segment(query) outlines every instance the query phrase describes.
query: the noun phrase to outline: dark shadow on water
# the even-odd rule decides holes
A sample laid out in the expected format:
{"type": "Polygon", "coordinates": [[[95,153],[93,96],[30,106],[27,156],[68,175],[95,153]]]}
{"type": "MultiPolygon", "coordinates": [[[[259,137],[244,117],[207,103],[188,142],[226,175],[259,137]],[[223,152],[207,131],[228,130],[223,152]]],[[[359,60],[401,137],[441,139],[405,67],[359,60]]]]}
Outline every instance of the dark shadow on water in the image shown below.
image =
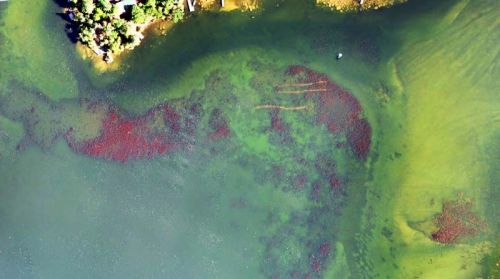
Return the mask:
{"type": "Polygon", "coordinates": [[[68,7],[68,0],[53,0],[56,4],[62,8],[64,8],[68,7]]]}
{"type": "Polygon", "coordinates": [[[296,16],[286,17],[286,13],[277,14],[267,13],[255,15],[235,12],[223,15],[213,14],[208,13],[192,17],[186,22],[176,27],[164,38],[147,37],[143,44],[137,48],[126,63],[132,66],[127,71],[123,80],[104,90],[119,95],[123,88],[136,92],[153,91],[148,89],[149,85],[167,84],[176,80],[194,61],[212,53],[225,52],[242,48],[255,46],[264,49],[279,49],[297,51],[304,42],[309,43],[314,40],[323,40],[325,44],[336,45],[340,48],[348,48],[352,42],[368,41],[377,48],[377,37],[385,37],[378,26],[361,24],[357,19],[335,14],[328,11],[310,8],[312,10],[292,11],[296,16]]]}
{"type": "MultiPolygon", "coordinates": [[[[212,53],[225,52],[245,47],[255,46],[263,49],[270,48],[274,49],[297,50],[299,44],[309,40],[313,40],[324,37],[344,48],[351,46],[351,42],[367,41],[372,51],[382,52],[387,56],[392,55],[401,45],[397,37],[390,33],[403,28],[424,14],[434,15],[447,10],[455,0],[445,1],[438,3],[429,0],[405,4],[385,10],[346,15],[319,8],[308,2],[293,0],[281,3],[279,8],[268,2],[262,12],[256,14],[235,12],[224,14],[205,13],[192,16],[185,22],[175,27],[167,36],[159,38],[147,36],[143,44],[135,50],[126,62],[130,67],[126,71],[122,80],[104,90],[118,97],[125,87],[132,92],[154,92],[143,97],[155,97],[154,90],[148,90],[150,85],[166,84],[176,80],[194,61],[212,53]]],[[[373,56],[376,62],[380,62],[380,57],[373,56]]]]}
{"type": "MultiPolygon", "coordinates": [[[[400,39],[392,33],[400,32],[421,16],[431,15],[429,25],[444,11],[458,0],[448,0],[437,2],[429,0],[415,1],[385,10],[350,14],[339,14],[326,9],[316,7],[312,1],[292,0],[279,3],[278,8],[275,1],[265,1],[262,11],[255,13],[232,12],[228,13],[204,13],[190,16],[185,22],[174,27],[166,37],[147,36],[143,43],[124,61],[128,66],[121,79],[105,88],[93,88],[83,73],[78,76],[86,96],[93,95],[107,98],[126,97],[127,92],[141,92],[142,98],[155,98],[159,93],[153,88],[162,87],[178,79],[193,62],[210,54],[229,51],[253,46],[265,49],[300,51],[301,44],[308,44],[314,40],[323,40],[325,44],[334,44],[341,49],[348,49],[352,44],[361,42],[367,46],[366,55],[368,63],[381,63],[396,52],[401,45],[400,39]]],[[[77,27],[62,13],[57,14],[68,23],[66,27],[68,38],[73,42],[77,41],[77,27]]],[[[52,0],[62,8],[67,5],[65,0],[52,0]]]]}
{"type": "MultiPolygon", "coordinates": [[[[69,40],[73,43],[77,43],[78,41],[78,25],[75,24],[71,19],[68,13],[62,12],[57,12],[56,15],[64,21],[66,22],[65,27],[65,31],[69,40]]],[[[54,4],[55,3],[62,9],[67,8],[69,7],[68,2],[67,0],[54,0],[54,4]]]]}
{"type": "Polygon", "coordinates": [[[66,25],[65,23],[65,28],[66,34],[68,38],[71,42],[76,44],[78,41],[78,28],[75,24],[71,23],[67,23],[66,25]]]}

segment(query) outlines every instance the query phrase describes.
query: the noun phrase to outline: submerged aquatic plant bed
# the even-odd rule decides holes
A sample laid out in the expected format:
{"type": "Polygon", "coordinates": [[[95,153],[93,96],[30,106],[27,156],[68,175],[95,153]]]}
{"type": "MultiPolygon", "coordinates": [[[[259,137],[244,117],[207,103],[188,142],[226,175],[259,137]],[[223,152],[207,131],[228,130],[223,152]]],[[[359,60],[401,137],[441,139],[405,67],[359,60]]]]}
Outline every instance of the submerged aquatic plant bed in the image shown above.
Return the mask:
{"type": "Polygon", "coordinates": [[[110,108],[102,123],[101,133],[98,137],[79,141],[72,136],[73,128],[69,129],[65,136],[68,143],[74,150],[88,155],[93,157],[124,162],[133,159],[152,158],[180,148],[193,144],[193,139],[197,121],[196,117],[198,109],[196,105],[192,105],[189,111],[191,113],[184,112],[181,114],[168,104],[163,104],[151,110],[143,116],[130,118],[125,116],[115,108],[110,108]]]}
{"type": "MultiPolygon", "coordinates": [[[[223,110],[216,108],[208,112],[201,111],[201,103],[193,103],[188,100],[179,100],[175,105],[166,103],[160,105],[141,116],[129,117],[115,108],[110,108],[101,125],[101,132],[98,137],[81,140],[75,139],[72,135],[75,131],[71,128],[66,134],[66,138],[71,147],[76,151],[95,157],[125,162],[131,159],[138,159],[151,158],[182,147],[187,147],[196,142],[196,138],[202,135],[211,140],[221,140],[230,137],[232,133],[229,121],[223,110]],[[199,120],[206,115],[209,130],[201,134],[196,132],[199,120]]],[[[279,74],[288,80],[286,85],[277,86],[272,94],[282,96],[290,94],[299,96],[306,102],[312,101],[312,105],[298,106],[298,108],[309,108],[314,110],[313,119],[306,120],[318,126],[326,126],[329,132],[346,140],[336,143],[337,148],[348,147],[358,160],[366,160],[370,148],[371,140],[371,128],[368,122],[362,115],[362,109],[358,100],[351,94],[334,83],[325,75],[302,66],[290,66],[287,70],[279,74]],[[297,90],[289,86],[298,86],[297,90]]],[[[275,105],[261,105],[256,107],[255,113],[264,108],[270,110],[270,140],[281,146],[287,143],[293,146],[296,142],[290,131],[290,127],[281,116],[281,110],[285,110],[289,107],[275,105]]],[[[207,92],[200,92],[200,98],[216,95],[220,89],[219,85],[213,88],[208,87],[207,92]]],[[[337,187],[340,181],[332,175],[325,175],[333,187],[337,187]]]]}
{"type": "MultiPolygon", "coordinates": [[[[62,136],[74,151],[102,159],[124,162],[135,159],[151,159],[171,151],[190,148],[199,143],[220,141],[235,138],[247,145],[254,145],[252,138],[267,138],[273,154],[281,161],[305,156],[296,147],[317,150],[338,150],[342,153],[351,154],[358,161],[365,161],[370,151],[372,133],[370,124],[364,116],[360,102],[349,92],[335,83],[326,75],[300,65],[281,67],[262,64],[253,69],[255,75],[248,81],[260,100],[245,110],[243,118],[232,110],[233,105],[244,103],[245,95],[236,92],[245,92],[242,86],[229,82],[232,74],[216,70],[205,79],[205,90],[195,90],[187,97],[159,104],[140,115],[133,115],[114,105],[100,101],[83,100],[71,105],[60,106],[28,89],[17,94],[30,102],[20,102],[18,98],[5,97],[1,99],[0,112],[24,123],[29,142],[34,142],[47,149],[62,136]],[[259,119],[252,127],[240,126],[251,118],[259,119]],[[298,105],[292,107],[285,103],[291,101],[298,105]],[[210,102],[211,106],[207,108],[205,102],[210,102]],[[238,128],[234,131],[233,123],[238,128]]],[[[334,163],[321,166],[313,161],[318,159],[309,155],[310,165],[316,165],[322,176],[334,188],[338,188],[342,180],[335,176],[334,163]]],[[[302,188],[308,179],[295,172],[292,176],[296,188],[302,188]]]]}
{"type": "Polygon", "coordinates": [[[290,90],[286,90],[278,87],[278,91],[284,94],[298,94],[303,95],[306,100],[313,99],[315,103],[316,114],[316,119],[315,123],[325,125],[330,133],[339,133],[344,134],[347,140],[347,144],[355,155],[362,160],[366,159],[370,148],[371,140],[371,128],[367,120],[363,118],[361,105],[357,99],[351,94],[333,82],[325,75],[302,66],[292,66],[288,68],[287,74],[297,80],[300,85],[300,89],[290,90]]]}
{"type": "Polygon", "coordinates": [[[175,0],[148,0],[144,1],[134,0],[124,0],[120,1],[112,0],[69,0],[66,10],[68,18],[74,25],[73,30],[76,34],[79,41],[91,49],[98,55],[102,55],[106,61],[111,62],[113,54],[118,54],[127,49],[132,49],[139,45],[143,37],[142,33],[147,26],[149,24],[159,20],[167,20],[176,23],[182,20],[184,16],[184,2],[175,0]]]}
{"type": "MultiPolygon", "coordinates": [[[[35,92],[21,92],[14,98],[6,97],[0,98],[0,112],[25,123],[27,142],[34,142],[48,149],[59,139],[64,139],[75,153],[95,158],[123,163],[127,166],[126,162],[156,159],[167,154],[196,152],[209,155],[203,159],[217,158],[218,154],[223,154],[225,160],[234,156],[242,158],[240,163],[259,162],[259,166],[251,170],[256,181],[269,180],[258,186],[283,196],[294,196],[305,208],[290,209],[290,218],[285,218],[269,207],[269,215],[262,221],[269,225],[262,234],[258,234],[258,241],[262,246],[262,257],[258,259],[259,272],[267,278],[322,278],[333,261],[344,256],[337,254],[338,241],[336,232],[341,231],[338,221],[347,204],[348,189],[357,184],[356,177],[363,177],[366,169],[364,163],[370,147],[371,130],[367,120],[363,118],[361,104],[351,93],[337,85],[326,75],[303,66],[278,67],[262,63],[259,69],[255,69],[250,80],[255,91],[261,95],[257,102],[246,107],[244,119],[254,118],[258,129],[245,129],[249,121],[238,122],[239,118],[233,113],[233,103],[242,104],[248,94],[243,89],[247,84],[236,84],[229,78],[234,74],[216,70],[207,76],[203,90],[195,90],[186,97],[162,103],[140,114],[133,115],[118,107],[101,100],[57,103],[41,97],[35,92]],[[278,108],[255,109],[251,106],[269,102],[272,97],[280,98],[284,101],[292,99],[309,109],[289,111],[278,108]],[[279,155],[255,154],[249,145],[254,143],[243,143],[245,136],[262,136],[267,140],[266,145],[271,149],[277,150],[279,155]],[[304,133],[319,139],[313,143],[306,140],[304,133]],[[339,167],[346,162],[353,165],[348,169],[339,167]],[[358,144],[349,138],[361,139],[365,144],[358,144]],[[368,129],[355,128],[365,122],[368,129]]],[[[231,211],[240,213],[248,206],[246,200],[238,200],[231,211]]],[[[274,103],[286,109],[288,104],[274,103]]],[[[176,159],[172,157],[166,157],[170,162],[176,159]]]]}
{"type": "Polygon", "coordinates": [[[486,229],[487,225],[484,220],[481,220],[472,210],[472,201],[468,200],[461,196],[456,200],[443,202],[442,212],[435,216],[434,222],[438,228],[437,230],[433,232],[431,236],[433,240],[441,243],[448,244],[456,243],[464,238],[477,236],[478,234],[486,229]]]}

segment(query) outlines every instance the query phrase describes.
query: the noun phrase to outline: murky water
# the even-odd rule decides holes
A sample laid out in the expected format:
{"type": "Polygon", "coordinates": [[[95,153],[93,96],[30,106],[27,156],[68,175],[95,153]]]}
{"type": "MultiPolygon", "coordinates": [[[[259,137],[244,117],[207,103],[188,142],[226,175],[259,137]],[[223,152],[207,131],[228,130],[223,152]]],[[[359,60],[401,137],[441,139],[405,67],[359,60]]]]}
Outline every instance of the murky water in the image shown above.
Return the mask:
{"type": "Polygon", "coordinates": [[[124,58],[121,70],[100,75],[87,61],[81,60],[66,35],[56,2],[13,0],[0,6],[0,278],[471,278],[495,274],[494,262],[498,259],[498,181],[500,110],[499,87],[499,4],[494,1],[414,1],[391,9],[363,14],[342,15],[318,8],[306,1],[265,2],[263,10],[257,13],[200,14],[175,27],[165,36],[149,35],[143,45],[124,58]],[[445,245],[432,238],[432,219],[441,211],[443,203],[459,196],[474,200],[471,210],[488,225],[475,234],[445,245]],[[345,54],[340,61],[335,58],[338,52],[345,54]]]}

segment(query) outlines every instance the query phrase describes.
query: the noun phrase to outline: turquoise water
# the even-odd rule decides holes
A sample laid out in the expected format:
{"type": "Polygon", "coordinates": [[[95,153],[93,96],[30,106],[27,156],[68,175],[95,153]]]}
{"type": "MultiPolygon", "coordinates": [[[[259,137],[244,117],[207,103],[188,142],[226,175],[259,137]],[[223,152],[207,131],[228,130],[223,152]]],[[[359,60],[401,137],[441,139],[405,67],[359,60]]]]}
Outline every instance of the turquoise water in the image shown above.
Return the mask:
{"type": "MultiPolygon", "coordinates": [[[[60,8],[51,1],[12,1],[0,4],[0,278],[472,278],[498,275],[498,180],[498,132],[500,128],[498,88],[499,61],[498,4],[494,1],[416,1],[381,11],[347,15],[317,8],[309,1],[264,2],[262,10],[254,13],[197,13],[164,36],[149,35],[141,46],[123,58],[121,70],[101,74],[80,58],[64,31],[64,22],[56,15],[60,8]],[[125,119],[140,119],[165,102],[196,123],[194,130],[186,123],[174,137],[183,147],[159,156],[132,158],[124,162],[86,156],[84,148],[75,148],[66,140],[70,128],[78,144],[100,136],[107,111],[114,108],[125,119]],[[286,74],[290,65],[301,65],[325,75],[359,101],[363,111],[359,117],[369,123],[372,132],[370,150],[366,158],[360,158],[349,144],[349,133],[330,133],[326,125],[318,125],[321,102],[303,95],[281,94],[279,87],[303,82],[286,74]],[[451,200],[459,194],[475,199],[474,212],[488,223],[488,230],[450,246],[434,242],[424,224],[441,210],[442,201],[451,200]],[[255,109],[265,104],[310,108],[294,111],[255,109]],[[229,126],[229,136],[214,140],[214,133],[221,121],[229,126]],[[487,55],[473,55],[484,47],[489,50],[487,55]],[[341,61],[334,59],[339,51],[345,55],[341,61]]],[[[146,120],[151,129],[167,129],[165,125],[146,120]]]]}
{"type": "Polygon", "coordinates": [[[25,151],[25,155],[11,163],[7,170],[2,164],[2,173],[10,172],[14,175],[2,176],[6,186],[2,190],[2,263],[1,268],[4,278],[66,278],[85,278],[96,276],[103,278],[148,278],[161,276],[177,278],[201,278],[228,277],[244,273],[244,278],[255,278],[255,263],[261,249],[258,237],[262,233],[258,227],[266,218],[266,207],[270,205],[255,201],[255,191],[269,196],[265,189],[255,189],[256,183],[245,170],[237,166],[229,168],[226,162],[204,158],[187,158],[181,155],[176,158],[163,158],[147,164],[135,163],[128,165],[105,163],[74,155],[64,144],[57,144],[50,155],[31,148],[25,151]],[[21,178],[16,174],[27,169],[32,170],[21,178]],[[14,213],[10,210],[21,204],[26,205],[14,213]],[[190,168],[192,161],[206,160],[190,168]],[[224,166],[224,171],[217,171],[216,166],[224,166]],[[65,177],[61,180],[60,173],[66,173],[65,177]],[[40,160],[45,162],[40,166],[40,160]]]}

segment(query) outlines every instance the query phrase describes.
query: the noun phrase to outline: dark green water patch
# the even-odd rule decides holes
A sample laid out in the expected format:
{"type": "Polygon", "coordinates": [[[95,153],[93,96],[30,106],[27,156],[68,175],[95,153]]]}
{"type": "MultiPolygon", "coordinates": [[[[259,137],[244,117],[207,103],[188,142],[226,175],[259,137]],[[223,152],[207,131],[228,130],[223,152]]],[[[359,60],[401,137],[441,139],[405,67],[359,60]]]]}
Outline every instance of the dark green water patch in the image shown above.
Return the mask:
{"type": "MultiPolygon", "coordinates": [[[[335,55],[342,51],[346,56],[343,66],[336,69],[339,74],[357,73],[363,77],[371,70],[376,69],[384,57],[391,52],[384,46],[393,46],[395,42],[388,37],[378,25],[365,18],[334,14],[325,10],[310,7],[298,13],[295,4],[286,2],[278,8],[270,8],[254,16],[237,12],[217,15],[208,13],[197,15],[185,23],[174,28],[167,36],[160,38],[149,36],[141,46],[125,60],[128,66],[115,83],[106,87],[100,87],[95,94],[105,94],[117,102],[134,110],[140,108],[140,100],[132,101],[140,96],[144,99],[160,101],[190,93],[188,92],[179,92],[175,86],[187,74],[197,76],[207,74],[195,69],[192,73],[188,71],[192,66],[192,62],[213,53],[230,53],[234,50],[253,49],[257,51],[241,52],[233,57],[229,56],[226,61],[215,61],[211,63],[230,65],[246,59],[245,55],[280,61],[287,64],[311,64],[320,61],[329,61],[332,65],[336,64],[335,55]]],[[[202,86],[198,81],[195,85],[202,86]]]]}

